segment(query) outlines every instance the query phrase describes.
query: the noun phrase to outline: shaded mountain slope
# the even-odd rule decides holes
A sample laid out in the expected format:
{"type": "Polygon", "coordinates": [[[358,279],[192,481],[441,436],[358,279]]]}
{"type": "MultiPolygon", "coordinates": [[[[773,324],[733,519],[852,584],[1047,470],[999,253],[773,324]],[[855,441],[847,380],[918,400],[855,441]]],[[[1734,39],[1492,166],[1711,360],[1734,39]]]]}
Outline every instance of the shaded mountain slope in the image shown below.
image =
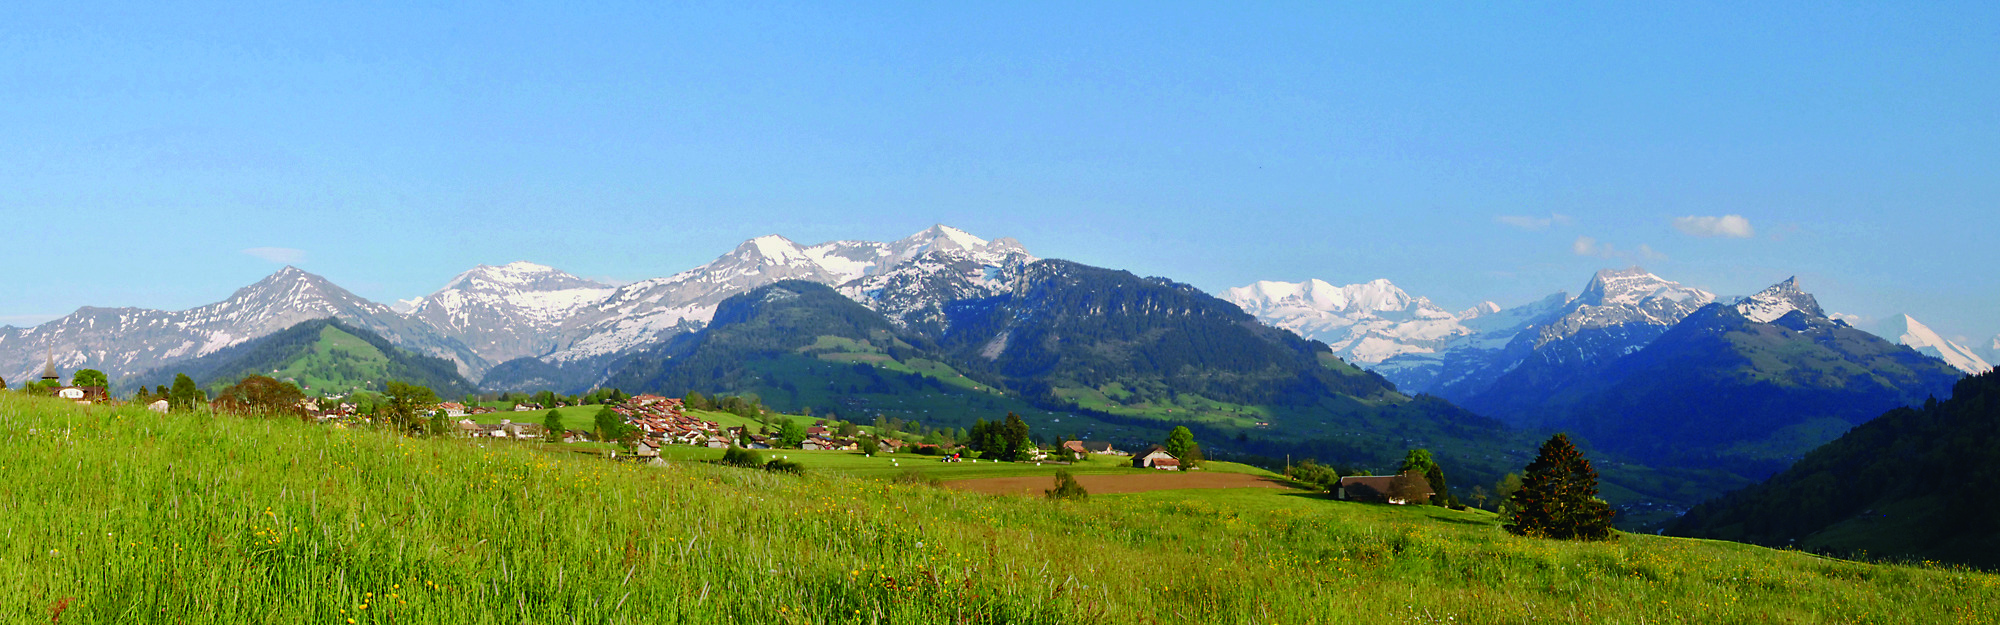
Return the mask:
{"type": "Polygon", "coordinates": [[[1696,312],[1641,350],[1616,361],[1594,376],[1554,389],[1541,409],[1548,424],[1572,429],[1600,446],[1646,461],[1677,466],[1723,462],[1752,477],[1769,474],[1811,448],[1891,408],[1922,402],[1926,397],[1946,395],[1959,375],[1943,363],[1830,319],[1795,309],[1765,324],[1747,317],[1738,306],[1712,304],[1696,312]]]}
{"type": "Polygon", "coordinates": [[[1238,404],[1310,404],[1331,395],[1373,398],[1397,397],[1393,386],[1377,375],[1338,363],[1326,345],[1261,323],[1236,306],[1186,285],[1056,259],[1029,264],[1010,292],[995,297],[954,303],[950,308],[951,325],[938,342],[961,361],[997,375],[1001,382],[1033,396],[1054,399],[1064,390],[1099,390],[1115,385],[1138,400],[1165,400],[1176,394],[1192,394],[1238,404]]]}

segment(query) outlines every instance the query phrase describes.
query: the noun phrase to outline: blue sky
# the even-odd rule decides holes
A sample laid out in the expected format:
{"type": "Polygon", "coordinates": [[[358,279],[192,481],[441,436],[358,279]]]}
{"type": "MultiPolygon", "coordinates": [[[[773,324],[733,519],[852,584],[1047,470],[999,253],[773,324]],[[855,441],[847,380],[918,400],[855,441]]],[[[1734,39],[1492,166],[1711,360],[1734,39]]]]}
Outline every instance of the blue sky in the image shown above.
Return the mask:
{"type": "Polygon", "coordinates": [[[632,280],[669,274],[705,262],[751,237],[774,232],[801,241],[898,238],[941,221],[987,237],[1014,236],[1038,254],[1170,277],[1214,291],[1260,279],[1359,281],[1384,277],[1455,310],[1489,298],[1510,305],[1581,286],[1595,269],[1633,264],[1726,294],[1747,293],[1794,274],[1831,309],[1877,318],[1908,312],[1949,336],[1990,337],[2000,330],[2000,286],[1991,261],[2000,219],[2000,11],[1991,3],[1542,6],[1511,4],[1401,6],[955,3],[805,5],[508,3],[256,4],[139,3],[81,8],[69,3],[11,2],[0,7],[0,211],[13,228],[0,281],[0,323],[40,322],[85,305],[184,308],[217,300],[281,266],[244,250],[263,248],[379,302],[425,294],[472,265],[528,259],[587,276],[632,280]]]}

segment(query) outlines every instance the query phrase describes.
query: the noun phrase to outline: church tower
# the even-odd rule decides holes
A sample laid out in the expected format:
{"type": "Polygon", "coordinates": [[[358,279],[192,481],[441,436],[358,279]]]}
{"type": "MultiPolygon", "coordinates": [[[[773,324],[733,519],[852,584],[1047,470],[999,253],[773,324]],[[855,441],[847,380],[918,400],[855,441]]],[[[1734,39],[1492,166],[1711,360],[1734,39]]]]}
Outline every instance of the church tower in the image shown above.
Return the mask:
{"type": "Polygon", "coordinates": [[[60,378],[53,364],[53,346],[48,350],[48,357],[45,364],[45,369],[40,379],[44,381],[59,381],[60,378]]]}

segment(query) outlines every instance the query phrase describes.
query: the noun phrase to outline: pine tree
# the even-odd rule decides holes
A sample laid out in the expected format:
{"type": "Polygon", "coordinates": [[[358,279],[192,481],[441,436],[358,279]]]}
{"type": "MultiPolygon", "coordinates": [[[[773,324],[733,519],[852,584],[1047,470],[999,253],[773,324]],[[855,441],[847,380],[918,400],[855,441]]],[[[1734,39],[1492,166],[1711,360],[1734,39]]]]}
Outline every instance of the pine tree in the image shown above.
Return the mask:
{"type": "Polygon", "coordinates": [[[1519,488],[1508,501],[1513,509],[1512,522],[1505,526],[1508,531],[1518,535],[1569,540],[1603,540],[1611,537],[1611,519],[1614,513],[1604,501],[1597,499],[1597,476],[1589,461],[1583,457],[1564,434],[1557,434],[1542,445],[1536,459],[1527,466],[1519,488]]]}

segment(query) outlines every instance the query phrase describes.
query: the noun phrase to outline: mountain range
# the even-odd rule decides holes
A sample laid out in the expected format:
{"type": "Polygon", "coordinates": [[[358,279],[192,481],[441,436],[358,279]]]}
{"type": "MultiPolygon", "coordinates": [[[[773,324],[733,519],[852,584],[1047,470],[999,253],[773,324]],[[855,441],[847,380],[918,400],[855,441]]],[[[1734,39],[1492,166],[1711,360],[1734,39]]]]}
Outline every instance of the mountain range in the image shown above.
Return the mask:
{"type": "MultiPolygon", "coordinates": [[[[217,303],[185,311],[86,308],[36,328],[0,328],[0,361],[16,379],[34,374],[50,353],[62,369],[98,368],[125,385],[176,370],[292,372],[330,388],[386,376],[392,357],[330,377],[333,345],[354,354],[362,335],[443,363],[484,391],[580,390],[602,385],[638,392],[755,392],[773,407],[951,422],[975,411],[1019,412],[1047,430],[1142,442],[1170,424],[1190,424],[1225,452],[1274,456],[1295,453],[1374,467],[1388,450],[1429,446],[1481,479],[1499,477],[1541,432],[1564,428],[1620,460],[1605,464],[1624,496],[1691,501],[1724,485],[1762,477],[1874,414],[1941,394],[1981,357],[1906,318],[1900,346],[1833,320],[1791,279],[1746,298],[1722,298],[1635,267],[1597,272],[1575,298],[1560,292],[1512,309],[1485,303],[1454,314],[1383,279],[1339,288],[1323,281],[1257,283],[1212,296],[1189,285],[1065,261],[1036,259],[1013,239],[987,240],[941,225],[892,242],[838,241],[806,246],[775,235],[748,240],[712,262],[668,277],[614,286],[527,262],[475,267],[428,295],[388,307],[364,300],[312,274],[289,266],[217,303]],[[339,320],[284,341],[286,358],[245,357],[276,349],[251,343],[312,319],[339,320]],[[1614,477],[1631,460],[1683,474],[1614,477]]],[[[447,389],[472,386],[433,375],[447,389]]]]}
{"type": "Polygon", "coordinates": [[[1377,344],[1380,361],[1355,360],[1391,380],[1402,393],[1431,393],[1521,429],[1570,431],[1609,451],[1653,465],[1721,468],[1752,479],[1768,475],[1801,455],[1882,411],[1948,395],[1954,379],[1991,368],[1973,351],[1944,339],[1907,316],[1880,337],[1834,320],[1791,278],[1746,298],[1721,298],[1635,268],[1599,271],[1575,299],[1558,293],[1524,306],[1496,310],[1485,305],[1455,316],[1379,281],[1343,288],[1321,282],[1256,284],[1228,291],[1227,296],[1268,323],[1324,339],[1331,345],[1377,344]]]}

